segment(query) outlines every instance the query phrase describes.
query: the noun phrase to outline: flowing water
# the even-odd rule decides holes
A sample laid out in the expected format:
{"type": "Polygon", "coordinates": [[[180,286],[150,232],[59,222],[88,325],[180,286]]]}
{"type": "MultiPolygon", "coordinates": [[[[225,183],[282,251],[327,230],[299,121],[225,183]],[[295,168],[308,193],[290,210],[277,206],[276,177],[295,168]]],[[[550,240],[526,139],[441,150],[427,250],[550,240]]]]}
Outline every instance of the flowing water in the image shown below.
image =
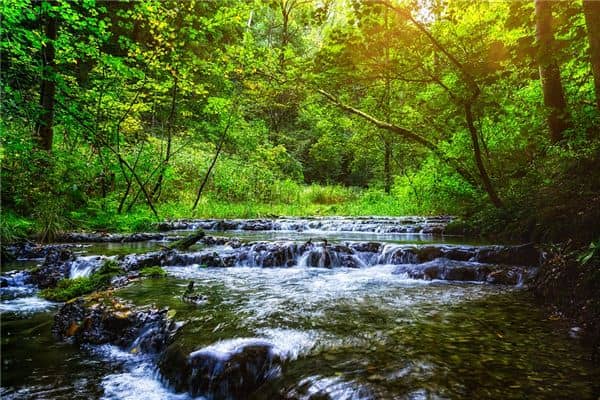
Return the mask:
{"type": "MultiPolygon", "coordinates": [[[[353,226],[346,218],[311,228],[312,220],[285,220],[271,230],[240,230],[240,223],[224,227],[236,230],[218,233],[253,240],[301,243],[327,238],[330,244],[375,241],[384,243],[376,256],[357,253],[358,265],[348,269],[334,259],[326,269],[319,247],[283,256],[286,268],[266,268],[257,244],[233,249],[226,246],[199,246],[194,250],[199,254],[210,252],[223,256],[237,251],[233,268],[211,268],[194,262],[196,255],[185,262],[166,263],[167,278],[139,280],[114,292],[115,296],[140,306],[168,307],[175,320],[186,321],[175,340],[188,354],[209,354],[223,360],[249,343],[268,343],[283,362],[280,370],[251,396],[259,399],[598,399],[600,372],[589,364],[582,346],[567,335],[568,329],[562,322],[547,320],[523,287],[481,283],[414,279],[402,269],[407,261],[393,259],[391,250],[418,243],[456,243],[456,239],[418,232],[391,233],[395,220],[364,220],[353,226]],[[201,301],[194,305],[183,301],[181,296],[191,280],[201,301]],[[252,255],[240,258],[240,248],[252,255]]],[[[78,346],[57,342],[50,333],[53,317],[59,306],[36,297],[36,289],[21,282],[19,269],[31,268],[31,262],[22,261],[3,267],[12,270],[10,286],[2,289],[2,399],[50,398],[63,399],[190,399],[189,393],[177,393],[156,367],[156,360],[147,355],[114,346],[78,346]]],[[[70,276],[83,276],[90,273],[106,257],[155,250],[159,246],[154,243],[115,243],[80,247],[78,259],[70,264],[70,276]]],[[[212,228],[204,222],[174,228],[212,228]]],[[[408,220],[411,224],[421,231],[428,221],[408,220]]]]}

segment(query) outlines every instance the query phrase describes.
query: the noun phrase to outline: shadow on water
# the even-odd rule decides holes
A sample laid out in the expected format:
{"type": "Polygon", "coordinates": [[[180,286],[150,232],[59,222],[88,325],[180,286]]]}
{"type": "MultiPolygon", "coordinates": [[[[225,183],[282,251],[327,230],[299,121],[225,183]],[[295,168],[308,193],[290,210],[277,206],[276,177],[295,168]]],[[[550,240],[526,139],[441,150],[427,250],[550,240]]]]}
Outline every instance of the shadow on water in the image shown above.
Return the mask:
{"type": "Polygon", "coordinates": [[[97,384],[102,377],[118,368],[118,366],[101,361],[74,345],[56,342],[51,333],[54,312],[35,313],[26,319],[14,314],[2,314],[2,339],[1,350],[2,356],[1,395],[2,399],[40,399],[44,398],[69,399],[82,399],[99,398],[102,394],[102,388],[97,384]]]}

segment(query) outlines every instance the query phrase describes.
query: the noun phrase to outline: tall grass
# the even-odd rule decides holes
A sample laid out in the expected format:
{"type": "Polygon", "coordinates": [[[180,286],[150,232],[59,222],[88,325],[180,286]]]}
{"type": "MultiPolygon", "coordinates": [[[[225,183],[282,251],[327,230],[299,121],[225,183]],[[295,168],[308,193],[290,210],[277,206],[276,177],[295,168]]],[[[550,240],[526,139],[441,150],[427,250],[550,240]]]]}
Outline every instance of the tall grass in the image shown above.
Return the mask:
{"type": "MultiPolygon", "coordinates": [[[[285,216],[388,216],[431,214],[431,210],[425,209],[412,199],[410,191],[395,190],[393,194],[386,194],[381,190],[352,188],[340,186],[302,185],[290,180],[281,180],[274,183],[268,200],[245,200],[234,201],[221,194],[210,191],[204,194],[196,210],[192,213],[191,208],[194,195],[192,191],[182,191],[178,199],[155,204],[161,220],[193,218],[271,218],[285,216]]],[[[121,214],[117,213],[118,199],[114,198],[90,200],[85,207],[64,215],[54,208],[50,207],[36,221],[17,216],[11,213],[3,214],[2,223],[2,239],[5,244],[36,231],[48,240],[60,229],[88,230],[118,232],[137,232],[154,230],[157,219],[142,201],[129,211],[121,214]]]]}

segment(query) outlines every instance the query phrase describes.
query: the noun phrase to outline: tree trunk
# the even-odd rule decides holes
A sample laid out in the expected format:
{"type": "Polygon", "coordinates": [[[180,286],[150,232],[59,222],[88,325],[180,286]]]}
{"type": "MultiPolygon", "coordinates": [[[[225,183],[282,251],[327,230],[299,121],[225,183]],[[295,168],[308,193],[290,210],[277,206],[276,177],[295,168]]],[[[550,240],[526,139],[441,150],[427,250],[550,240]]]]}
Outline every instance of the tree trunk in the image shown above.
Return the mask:
{"type": "Polygon", "coordinates": [[[385,193],[390,193],[391,189],[392,182],[391,173],[391,163],[392,149],[392,145],[390,141],[386,139],[384,142],[384,187],[385,193]]]}
{"type": "Polygon", "coordinates": [[[478,188],[480,185],[476,178],[465,168],[460,164],[458,160],[447,157],[437,146],[434,142],[419,134],[409,130],[403,127],[382,121],[360,110],[343,103],[331,94],[321,89],[317,89],[317,92],[321,94],[342,109],[348,112],[356,115],[370,122],[377,127],[386,130],[415,143],[417,143],[429,150],[442,161],[451,167],[459,174],[471,185],[478,188]]]}
{"type": "Polygon", "coordinates": [[[596,106],[600,112],[600,2],[596,0],[583,0],[583,6],[587,28],[590,47],[590,56],[595,85],[596,106]]]}
{"type": "Polygon", "coordinates": [[[475,160],[484,189],[488,195],[493,205],[497,208],[502,208],[503,204],[494,188],[487,172],[485,168],[481,154],[481,152],[477,130],[475,126],[472,111],[472,106],[468,102],[465,106],[465,115],[472,142],[475,160]]]}
{"type": "Polygon", "coordinates": [[[56,88],[55,79],[55,53],[54,42],[57,38],[57,21],[55,17],[47,16],[45,27],[46,42],[42,48],[42,78],[40,90],[40,99],[41,113],[36,124],[35,131],[35,135],[40,148],[47,151],[51,151],[53,139],[53,128],[54,108],[56,88]]]}
{"type": "Polygon", "coordinates": [[[555,143],[563,139],[563,133],[568,127],[568,115],[566,103],[560,75],[560,70],[553,55],[554,49],[554,40],[552,26],[552,2],[549,0],[535,0],[536,27],[536,37],[538,45],[538,59],[540,79],[542,85],[544,101],[545,106],[549,108],[549,113],[547,120],[550,131],[551,142],[555,143]]]}
{"type": "Polygon", "coordinates": [[[223,146],[228,128],[229,128],[229,122],[220,139],[214,156],[208,169],[198,190],[197,196],[193,205],[192,210],[193,211],[195,210],[198,204],[202,194],[205,186],[219,156],[223,146]]]}

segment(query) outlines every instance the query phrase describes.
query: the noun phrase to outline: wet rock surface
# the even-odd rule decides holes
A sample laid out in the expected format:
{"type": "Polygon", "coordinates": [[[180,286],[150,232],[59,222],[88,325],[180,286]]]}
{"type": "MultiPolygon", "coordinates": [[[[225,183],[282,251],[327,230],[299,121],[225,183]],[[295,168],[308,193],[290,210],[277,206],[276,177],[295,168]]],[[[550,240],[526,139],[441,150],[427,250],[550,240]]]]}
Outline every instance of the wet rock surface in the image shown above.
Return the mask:
{"type": "Polygon", "coordinates": [[[153,308],[145,309],[138,309],[104,293],[76,299],[65,303],[55,316],[52,331],[55,337],[60,340],[78,343],[101,344],[111,344],[137,351],[154,353],[162,351],[171,341],[179,326],[169,318],[167,309],[158,310],[153,308]]]}
{"type": "Polygon", "coordinates": [[[42,265],[28,272],[27,283],[35,285],[41,289],[53,287],[61,280],[69,277],[70,271],[70,266],[69,262],[75,260],[76,258],[72,251],[60,247],[56,247],[49,250],[42,265]]]}
{"type": "Polygon", "coordinates": [[[26,241],[26,242],[11,244],[12,245],[3,246],[2,251],[2,261],[11,260],[27,260],[44,259],[50,253],[59,250],[68,250],[77,246],[66,244],[42,244],[26,241]]]}
{"type": "Polygon", "coordinates": [[[457,261],[442,258],[420,264],[405,264],[398,266],[394,272],[396,274],[406,274],[409,278],[431,280],[467,281],[506,285],[517,285],[526,283],[533,278],[537,269],[533,267],[506,266],[457,261]]]}
{"type": "Polygon", "coordinates": [[[262,385],[266,382],[280,375],[283,361],[271,343],[258,339],[236,339],[231,341],[220,343],[188,353],[177,344],[173,344],[164,352],[159,361],[159,368],[162,374],[177,392],[187,392],[193,396],[205,396],[209,398],[220,399],[247,398],[262,385]]]}

